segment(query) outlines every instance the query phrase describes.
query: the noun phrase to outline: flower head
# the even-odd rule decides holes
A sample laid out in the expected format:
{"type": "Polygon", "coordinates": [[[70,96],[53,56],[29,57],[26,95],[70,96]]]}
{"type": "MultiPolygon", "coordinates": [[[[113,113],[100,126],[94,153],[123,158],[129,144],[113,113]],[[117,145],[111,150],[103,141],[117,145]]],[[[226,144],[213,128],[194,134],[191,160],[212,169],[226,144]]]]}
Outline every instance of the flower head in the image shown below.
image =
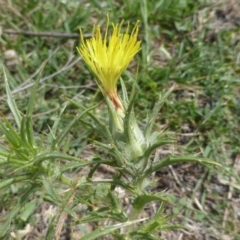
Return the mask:
{"type": "Polygon", "coordinates": [[[108,40],[108,22],[104,37],[102,36],[100,26],[94,27],[93,32],[92,38],[84,40],[82,32],[80,30],[81,41],[81,45],[78,51],[86,63],[87,63],[98,79],[98,83],[107,95],[112,101],[116,108],[121,107],[121,104],[117,94],[117,89],[116,85],[118,80],[120,76],[128,66],[130,62],[133,58],[136,53],[140,50],[140,43],[142,42],[137,40],[138,30],[138,21],[133,29],[131,33],[129,33],[129,23],[125,34],[120,33],[123,21],[119,24],[116,25],[112,24],[113,30],[108,40]]]}

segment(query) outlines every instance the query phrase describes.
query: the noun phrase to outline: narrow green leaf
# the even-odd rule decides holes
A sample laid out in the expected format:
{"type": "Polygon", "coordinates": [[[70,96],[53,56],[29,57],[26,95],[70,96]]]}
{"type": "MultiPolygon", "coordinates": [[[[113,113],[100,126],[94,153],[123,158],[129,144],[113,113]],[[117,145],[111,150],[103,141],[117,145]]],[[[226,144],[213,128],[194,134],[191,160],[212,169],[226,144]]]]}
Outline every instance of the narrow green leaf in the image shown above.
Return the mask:
{"type": "Polygon", "coordinates": [[[32,117],[28,116],[26,116],[26,123],[25,121],[26,126],[25,126],[27,138],[30,146],[31,146],[32,151],[36,153],[36,145],[34,137],[33,126],[33,124],[32,117]]]}
{"type": "Polygon", "coordinates": [[[133,108],[136,96],[136,93],[132,98],[130,102],[129,103],[124,120],[124,134],[127,138],[127,140],[130,144],[131,146],[135,140],[133,136],[132,129],[133,126],[132,125],[136,123],[132,121],[135,121],[134,117],[133,108]]]}
{"type": "Polygon", "coordinates": [[[5,126],[0,120],[0,130],[2,131],[6,138],[10,146],[16,148],[16,149],[20,147],[21,143],[20,138],[18,134],[8,121],[9,120],[5,119],[5,126]]]}
{"type": "Polygon", "coordinates": [[[75,169],[79,169],[82,168],[82,167],[87,165],[88,164],[84,164],[77,162],[73,162],[75,163],[65,164],[63,165],[60,170],[61,170],[61,173],[63,173],[67,171],[71,171],[75,169]]]}
{"type": "Polygon", "coordinates": [[[29,179],[29,176],[27,175],[23,175],[25,176],[17,176],[13,178],[7,179],[5,179],[1,180],[0,185],[0,189],[10,186],[11,184],[27,180],[29,179]]]}
{"type": "Polygon", "coordinates": [[[148,117],[148,120],[146,124],[145,131],[145,137],[148,138],[150,137],[152,131],[153,125],[158,114],[166,99],[170,94],[172,92],[173,88],[170,88],[167,92],[162,95],[162,94],[159,95],[159,99],[157,103],[155,105],[153,109],[148,117]]]}
{"type": "Polygon", "coordinates": [[[114,144],[106,144],[99,142],[95,141],[95,145],[99,147],[103,150],[105,150],[112,156],[116,159],[118,165],[121,166],[123,162],[127,162],[126,161],[124,158],[124,157],[114,144]]]}
{"type": "Polygon", "coordinates": [[[132,81],[133,81],[130,94],[129,101],[130,103],[134,98],[135,100],[136,90],[137,84],[137,80],[136,79],[138,78],[135,77],[135,80],[133,77],[132,81]]]}
{"type": "Polygon", "coordinates": [[[128,95],[124,82],[121,77],[120,80],[122,90],[123,98],[124,107],[127,108],[129,102],[128,95]]]}
{"type": "Polygon", "coordinates": [[[74,161],[76,161],[83,164],[82,165],[82,166],[86,166],[87,165],[92,164],[92,162],[89,162],[85,160],[78,158],[70,156],[66,154],[64,154],[57,152],[47,152],[39,155],[32,161],[28,163],[27,163],[20,167],[15,169],[15,171],[19,171],[27,168],[33,165],[46,160],[59,159],[74,161]]]}
{"type": "Polygon", "coordinates": [[[52,137],[51,141],[52,143],[51,145],[54,146],[53,144],[54,139],[55,141],[57,129],[62,116],[65,110],[68,105],[68,103],[64,105],[61,109],[61,110],[59,114],[55,120],[53,125],[51,129],[50,130],[50,134],[52,137]]]}
{"type": "Polygon", "coordinates": [[[89,162],[86,160],[81,159],[76,157],[73,157],[69,155],[62,153],[60,153],[55,151],[53,152],[49,152],[43,153],[37,156],[35,160],[34,159],[35,163],[47,160],[54,158],[54,159],[58,158],[59,159],[69,160],[76,161],[80,163],[87,164],[91,164],[91,162],[89,162]]]}
{"type": "Polygon", "coordinates": [[[22,119],[20,132],[21,142],[23,146],[31,152],[33,151],[33,147],[30,144],[28,137],[26,126],[26,121],[27,121],[25,116],[23,116],[22,119]]]}
{"type": "Polygon", "coordinates": [[[32,115],[34,107],[34,103],[36,95],[36,94],[39,84],[42,74],[42,73],[44,66],[42,66],[42,67],[39,74],[38,75],[36,82],[35,81],[34,86],[31,92],[31,94],[28,104],[28,106],[26,114],[27,117],[32,117],[32,115]]]}
{"type": "Polygon", "coordinates": [[[8,151],[4,151],[3,149],[3,152],[0,145],[0,159],[4,161],[8,160],[8,158],[10,154],[10,152],[8,151]]]}
{"type": "MultiPolygon", "coordinates": [[[[46,179],[42,179],[42,182],[47,193],[49,197],[48,199],[53,202],[54,202],[54,204],[58,205],[60,209],[63,209],[65,211],[69,214],[76,219],[78,219],[78,218],[75,212],[67,206],[65,202],[55,190],[50,182],[46,179]]],[[[46,198],[47,200],[47,197],[46,198]]]]}
{"type": "Polygon", "coordinates": [[[119,202],[119,197],[115,196],[115,194],[111,191],[113,190],[109,190],[108,195],[109,198],[111,202],[111,208],[116,211],[121,211],[120,200],[119,202]]]}
{"type": "Polygon", "coordinates": [[[32,116],[34,107],[35,97],[36,99],[36,94],[39,84],[42,75],[42,71],[44,67],[44,65],[43,65],[38,76],[33,88],[31,94],[28,104],[28,106],[26,114],[26,118],[25,125],[26,123],[25,129],[28,142],[32,149],[33,150],[35,149],[36,145],[34,137],[33,129],[32,116]]]}
{"type": "Polygon", "coordinates": [[[156,236],[149,234],[151,233],[147,233],[139,231],[135,231],[131,233],[132,239],[141,240],[162,240],[158,237],[154,237],[156,236]]]}
{"type": "Polygon", "coordinates": [[[123,228],[130,225],[140,222],[145,220],[146,219],[141,219],[139,220],[131,221],[124,223],[122,223],[110,226],[105,226],[97,229],[87,234],[80,239],[82,240],[94,240],[105,235],[115,231],[121,228],[123,228]]]}
{"type": "Polygon", "coordinates": [[[89,111],[90,111],[90,109],[86,109],[86,110],[82,112],[77,114],[74,118],[61,132],[57,138],[53,141],[52,148],[56,146],[59,146],[64,139],[64,138],[69,132],[72,128],[79,120],[80,119],[89,111]]]}
{"type": "Polygon", "coordinates": [[[165,139],[167,138],[164,139],[156,140],[156,142],[147,148],[145,152],[144,151],[144,156],[147,160],[148,159],[153,151],[157,148],[164,145],[168,144],[172,144],[173,142],[173,140],[171,139],[165,139]]]}
{"type": "Polygon", "coordinates": [[[166,202],[162,201],[155,215],[154,214],[154,218],[160,218],[160,217],[163,213],[164,211],[165,203],[166,202]]]}
{"type": "Polygon", "coordinates": [[[169,156],[153,164],[146,170],[144,175],[143,178],[145,178],[150,174],[159,170],[163,168],[177,163],[186,162],[196,163],[203,164],[209,164],[217,166],[221,166],[222,165],[214,161],[204,158],[197,157],[191,156],[169,156]]]}
{"type": "Polygon", "coordinates": [[[98,222],[106,220],[110,220],[119,222],[123,222],[127,221],[127,219],[126,215],[119,211],[112,211],[108,208],[110,207],[104,207],[102,208],[101,208],[96,211],[90,213],[86,216],[81,218],[81,223],[98,222]]]}
{"type": "Polygon", "coordinates": [[[94,166],[91,166],[90,170],[87,177],[88,179],[92,179],[93,176],[95,172],[96,172],[98,168],[98,167],[102,164],[98,163],[94,166]]]}
{"type": "Polygon", "coordinates": [[[51,197],[52,201],[57,204],[61,203],[62,201],[60,197],[56,192],[52,186],[49,182],[48,180],[44,179],[42,179],[42,181],[44,188],[45,189],[47,194],[51,197]]]}
{"type": "MultiPolygon", "coordinates": [[[[102,122],[95,116],[90,111],[97,107],[100,104],[95,105],[92,107],[87,109],[80,104],[75,101],[74,101],[70,99],[68,99],[70,102],[79,108],[85,111],[88,110],[87,112],[88,116],[90,116],[95,123],[102,136],[106,138],[109,142],[111,142],[113,141],[109,129],[106,125],[106,124],[102,122]]],[[[89,126],[91,126],[90,124],[89,126]]]]}
{"type": "Polygon", "coordinates": [[[5,82],[7,97],[7,101],[10,109],[13,115],[17,125],[20,130],[21,124],[21,117],[15,101],[10,89],[8,82],[8,80],[4,67],[3,70],[5,82]]]}
{"type": "Polygon", "coordinates": [[[14,178],[9,178],[11,179],[7,179],[1,180],[0,185],[0,189],[1,189],[12,184],[14,180],[14,178]]]}
{"type": "Polygon", "coordinates": [[[39,203],[37,199],[35,199],[27,203],[24,207],[24,211],[20,214],[20,218],[25,222],[28,220],[31,215],[32,215],[39,205],[39,203]]]}
{"type": "Polygon", "coordinates": [[[144,194],[146,195],[141,195],[135,198],[132,205],[133,205],[134,208],[139,211],[143,209],[146,204],[153,201],[167,201],[167,196],[163,195],[165,196],[155,195],[150,195],[144,194]]]}

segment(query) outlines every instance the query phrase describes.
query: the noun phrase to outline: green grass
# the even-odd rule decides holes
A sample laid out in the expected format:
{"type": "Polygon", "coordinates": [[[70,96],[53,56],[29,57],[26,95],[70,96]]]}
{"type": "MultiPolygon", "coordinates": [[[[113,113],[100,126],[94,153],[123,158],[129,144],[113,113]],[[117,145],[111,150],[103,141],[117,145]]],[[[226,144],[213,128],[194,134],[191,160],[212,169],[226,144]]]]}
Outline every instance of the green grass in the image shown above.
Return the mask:
{"type": "MultiPolygon", "coordinates": [[[[136,0],[99,2],[94,0],[86,1],[56,1],[16,0],[6,1],[0,0],[0,24],[3,30],[0,40],[0,61],[5,67],[10,80],[10,89],[17,91],[14,95],[20,110],[25,113],[32,87],[21,88],[35,81],[41,66],[47,59],[42,75],[43,80],[37,93],[34,112],[34,129],[41,134],[48,132],[67,97],[72,98],[87,106],[102,100],[101,95],[95,84],[93,75],[79,58],[75,47],[79,45],[79,39],[34,36],[12,35],[4,33],[4,29],[39,32],[46,31],[50,32],[75,33],[81,28],[84,34],[91,34],[93,24],[105,25],[107,13],[112,21],[117,24],[123,19],[132,25],[140,19],[140,37],[142,41],[142,50],[123,76],[129,91],[139,65],[137,77],[138,90],[136,112],[139,118],[145,118],[157,99],[160,90],[167,90],[175,83],[175,88],[160,113],[155,127],[161,129],[165,127],[175,133],[179,140],[175,150],[196,154],[213,159],[225,166],[220,169],[197,169],[191,165],[188,172],[179,166],[173,170],[179,177],[176,185],[179,190],[185,190],[181,194],[173,189],[169,189],[174,196],[170,207],[174,213],[179,215],[183,225],[191,219],[191,224],[199,227],[198,231],[219,239],[224,234],[240,240],[240,216],[236,214],[237,202],[240,192],[239,158],[240,142],[240,120],[239,94],[240,88],[239,45],[237,41],[238,28],[217,30],[212,41],[208,38],[211,31],[211,25],[215,21],[211,14],[211,7],[203,1],[183,0],[142,1],[136,0]],[[14,65],[5,55],[8,50],[14,50],[16,54],[14,65]],[[196,204],[195,198],[198,198],[199,205],[196,204]],[[73,63],[72,67],[65,68],[73,63]],[[228,198],[231,191],[232,197],[228,198]],[[200,19],[204,20],[202,25],[200,19]]],[[[96,139],[95,133],[76,125],[64,147],[64,151],[74,156],[79,156],[91,139],[96,139]]],[[[2,200],[0,204],[0,212],[11,209],[11,203],[22,193],[24,186],[14,185],[9,189],[1,190],[2,200]]],[[[6,102],[4,82],[1,74],[0,92],[0,113],[11,119],[10,112],[6,102]]],[[[75,108],[68,108],[61,122],[63,128],[77,112],[75,108]]],[[[24,212],[14,222],[16,229],[22,229],[31,220],[23,218],[24,212]]],[[[0,176],[5,172],[0,168],[0,176]]]]}

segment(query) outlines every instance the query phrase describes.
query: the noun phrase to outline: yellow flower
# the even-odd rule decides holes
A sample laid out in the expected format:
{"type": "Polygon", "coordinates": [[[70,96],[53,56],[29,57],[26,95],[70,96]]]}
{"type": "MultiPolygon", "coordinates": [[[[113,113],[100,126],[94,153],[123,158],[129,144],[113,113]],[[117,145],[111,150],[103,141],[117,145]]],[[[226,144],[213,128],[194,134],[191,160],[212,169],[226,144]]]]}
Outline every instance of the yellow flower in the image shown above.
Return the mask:
{"type": "Polygon", "coordinates": [[[140,50],[140,46],[141,42],[137,40],[138,30],[138,21],[135,25],[131,33],[129,33],[129,23],[125,33],[123,34],[121,33],[121,29],[123,22],[123,20],[120,25],[118,24],[116,25],[112,24],[113,31],[108,40],[108,19],[107,27],[104,38],[101,33],[100,26],[94,27],[93,31],[92,38],[84,40],[83,35],[80,29],[81,45],[78,51],[86,63],[87,63],[98,79],[98,83],[100,86],[111,100],[116,108],[117,109],[122,107],[121,102],[117,94],[117,88],[116,84],[120,76],[126,69],[136,53],[140,50]]]}

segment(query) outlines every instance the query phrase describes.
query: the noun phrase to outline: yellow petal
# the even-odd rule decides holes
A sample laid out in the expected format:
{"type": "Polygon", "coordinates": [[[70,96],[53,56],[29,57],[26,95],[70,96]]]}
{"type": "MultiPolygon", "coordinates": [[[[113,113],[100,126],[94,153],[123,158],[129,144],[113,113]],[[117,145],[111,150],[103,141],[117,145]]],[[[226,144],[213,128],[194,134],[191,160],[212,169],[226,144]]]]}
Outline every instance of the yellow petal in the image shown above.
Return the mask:
{"type": "Polygon", "coordinates": [[[80,48],[77,48],[84,61],[87,63],[98,79],[101,86],[108,95],[112,95],[116,94],[116,85],[119,78],[128,66],[131,61],[135,55],[140,49],[141,41],[137,41],[138,29],[138,21],[135,25],[130,35],[129,32],[129,23],[125,33],[121,34],[121,29],[123,22],[120,23],[122,24],[112,25],[113,30],[112,33],[108,38],[108,22],[107,27],[104,37],[101,33],[100,26],[94,27],[93,32],[93,37],[89,39],[84,40],[82,32],[80,30],[81,44],[80,48]]]}

